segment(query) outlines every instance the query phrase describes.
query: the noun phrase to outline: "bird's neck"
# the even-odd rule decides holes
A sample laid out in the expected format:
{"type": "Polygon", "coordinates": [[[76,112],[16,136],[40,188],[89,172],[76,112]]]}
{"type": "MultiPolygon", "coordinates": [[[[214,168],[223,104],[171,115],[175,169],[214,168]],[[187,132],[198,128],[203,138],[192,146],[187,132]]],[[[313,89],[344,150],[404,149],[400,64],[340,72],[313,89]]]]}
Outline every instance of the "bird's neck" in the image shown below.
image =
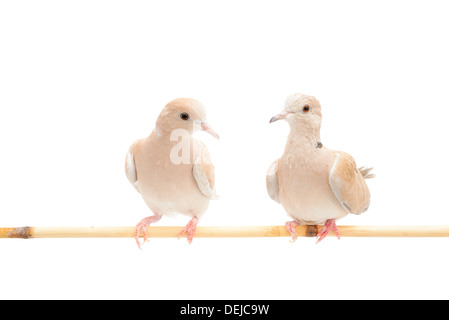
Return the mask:
{"type": "Polygon", "coordinates": [[[149,137],[152,139],[165,145],[168,147],[185,142],[190,143],[191,143],[192,138],[192,134],[185,130],[176,130],[172,131],[160,130],[156,127],[151,133],[149,137]]]}
{"type": "Polygon", "coordinates": [[[297,145],[303,148],[318,148],[318,149],[322,147],[320,135],[320,126],[314,126],[300,125],[296,126],[292,125],[290,128],[290,133],[288,139],[288,143],[286,144],[293,145],[297,145]]]}

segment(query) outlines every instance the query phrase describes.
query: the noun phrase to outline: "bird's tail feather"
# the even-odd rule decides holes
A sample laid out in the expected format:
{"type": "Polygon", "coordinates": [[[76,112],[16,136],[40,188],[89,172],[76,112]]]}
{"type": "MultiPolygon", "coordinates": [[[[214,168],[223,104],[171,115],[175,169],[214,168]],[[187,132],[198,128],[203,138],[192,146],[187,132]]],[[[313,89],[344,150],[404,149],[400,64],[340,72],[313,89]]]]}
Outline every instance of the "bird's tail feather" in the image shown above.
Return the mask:
{"type": "Polygon", "coordinates": [[[373,173],[371,173],[371,170],[373,170],[373,167],[369,168],[364,167],[360,167],[359,169],[358,167],[359,172],[361,173],[365,180],[366,179],[370,179],[375,177],[376,175],[373,173]]]}

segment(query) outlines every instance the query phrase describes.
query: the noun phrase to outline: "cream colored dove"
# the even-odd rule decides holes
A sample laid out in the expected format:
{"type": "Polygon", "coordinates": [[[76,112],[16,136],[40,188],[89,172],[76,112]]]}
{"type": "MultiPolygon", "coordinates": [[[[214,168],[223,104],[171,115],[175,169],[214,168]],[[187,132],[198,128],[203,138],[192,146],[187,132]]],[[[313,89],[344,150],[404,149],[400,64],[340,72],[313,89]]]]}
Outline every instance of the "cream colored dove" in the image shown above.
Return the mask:
{"type": "Polygon", "coordinates": [[[131,146],[126,157],[125,170],[127,178],[140,194],[147,205],[155,215],[143,219],[136,227],[135,238],[140,249],[139,237],[142,231],[145,243],[148,239],[147,228],[153,223],[159,221],[163,215],[183,214],[192,218],[180,233],[178,238],[187,233],[187,239],[191,244],[197,225],[198,221],[208,208],[210,200],[215,198],[215,180],[214,169],[208,150],[204,144],[192,136],[197,131],[206,131],[219,140],[218,135],[207,122],[205,109],[199,101],[193,99],[181,98],[172,101],[166,105],[158,117],[155,128],[148,137],[138,140],[131,146]]]}
{"type": "Polygon", "coordinates": [[[283,155],[270,166],[267,175],[267,189],[271,198],[281,204],[293,221],[286,222],[286,227],[293,237],[293,241],[297,238],[295,226],[300,224],[309,225],[324,224],[317,236],[319,242],[325,238],[331,231],[335,232],[338,238],[340,237],[335,221],[350,213],[361,214],[368,209],[370,202],[370,193],[365,179],[375,177],[370,172],[372,168],[357,168],[355,160],[347,153],[328,149],[321,143],[320,132],[322,117],[320,104],[315,97],[299,94],[293,94],[286,99],[284,111],[272,118],[270,123],[280,120],[286,120],[290,126],[290,131],[283,155]]]}

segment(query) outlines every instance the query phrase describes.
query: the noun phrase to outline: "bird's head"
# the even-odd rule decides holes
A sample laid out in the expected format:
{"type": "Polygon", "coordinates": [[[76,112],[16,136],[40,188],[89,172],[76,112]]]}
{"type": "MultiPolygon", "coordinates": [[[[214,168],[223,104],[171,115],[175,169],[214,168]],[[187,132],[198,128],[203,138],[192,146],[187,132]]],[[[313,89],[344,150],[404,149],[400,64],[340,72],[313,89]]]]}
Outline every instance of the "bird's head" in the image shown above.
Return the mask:
{"type": "Polygon", "coordinates": [[[157,119],[156,126],[157,131],[161,133],[166,133],[170,135],[174,130],[181,129],[185,130],[191,134],[195,133],[197,131],[205,131],[207,132],[217,139],[219,139],[218,135],[207,122],[206,117],[206,112],[204,106],[199,101],[188,98],[178,98],[168,103],[164,108],[157,119]]]}
{"type": "Polygon", "coordinates": [[[291,127],[295,127],[299,126],[303,127],[320,128],[322,118],[321,111],[321,106],[319,102],[315,97],[297,93],[291,95],[287,98],[285,102],[285,106],[282,112],[271,118],[270,123],[275,122],[279,120],[285,120],[289,123],[291,127]]]}

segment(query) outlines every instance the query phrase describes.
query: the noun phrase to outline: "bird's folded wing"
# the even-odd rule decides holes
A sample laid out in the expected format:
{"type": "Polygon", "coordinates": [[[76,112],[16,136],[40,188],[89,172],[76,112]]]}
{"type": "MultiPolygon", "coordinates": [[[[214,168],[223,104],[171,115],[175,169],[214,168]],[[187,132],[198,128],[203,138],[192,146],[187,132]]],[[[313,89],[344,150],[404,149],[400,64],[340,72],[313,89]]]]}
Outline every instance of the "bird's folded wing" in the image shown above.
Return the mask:
{"type": "Polygon", "coordinates": [[[271,198],[272,199],[277,202],[280,203],[279,194],[279,185],[277,173],[278,169],[278,160],[276,160],[276,161],[272,163],[268,170],[266,178],[266,182],[267,188],[268,193],[271,198]]]}
{"type": "Polygon", "coordinates": [[[335,158],[333,166],[330,172],[329,181],[331,187],[335,195],[343,206],[350,212],[356,214],[360,214],[368,209],[370,201],[370,193],[368,187],[362,174],[357,168],[355,160],[350,155],[343,152],[335,152],[335,158]]]}
{"type": "Polygon", "coordinates": [[[193,169],[193,175],[200,190],[204,195],[210,199],[214,199],[218,197],[217,196],[215,190],[215,176],[214,167],[211,161],[210,155],[205,145],[199,142],[199,151],[197,156],[194,162],[193,169]]]}
{"type": "Polygon", "coordinates": [[[134,150],[135,144],[133,144],[129,149],[126,157],[125,164],[125,172],[127,177],[130,182],[136,189],[140,194],[140,191],[138,185],[138,181],[137,172],[134,159],[134,150]]]}

